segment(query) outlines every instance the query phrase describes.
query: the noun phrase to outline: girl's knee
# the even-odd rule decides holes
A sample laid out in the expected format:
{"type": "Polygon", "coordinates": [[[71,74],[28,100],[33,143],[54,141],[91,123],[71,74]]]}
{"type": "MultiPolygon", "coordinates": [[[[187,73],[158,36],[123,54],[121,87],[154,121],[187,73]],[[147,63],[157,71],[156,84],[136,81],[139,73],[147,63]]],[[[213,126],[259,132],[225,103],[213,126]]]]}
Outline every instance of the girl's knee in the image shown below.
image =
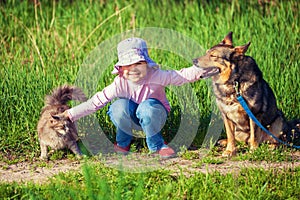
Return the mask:
{"type": "Polygon", "coordinates": [[[125,116],[125,118],[130,117],[129,110],[129,100],[127,99],[119,99],[117,100],[109,106],[108,113],[109,116],[115,120],[119,119],[123,119],[125,116]]]}
{"type": "Polygon", "coordinates": [[[141,103],[137,109],[136,116],[137,114],[137,118],[139,118],[141,124],[144,125],[149,125],[153,123],[158,124],[160,125],[165,123],[167,116],[167,112],[164,106],[157,100],[153,99],[149,99],[141,103]]]}

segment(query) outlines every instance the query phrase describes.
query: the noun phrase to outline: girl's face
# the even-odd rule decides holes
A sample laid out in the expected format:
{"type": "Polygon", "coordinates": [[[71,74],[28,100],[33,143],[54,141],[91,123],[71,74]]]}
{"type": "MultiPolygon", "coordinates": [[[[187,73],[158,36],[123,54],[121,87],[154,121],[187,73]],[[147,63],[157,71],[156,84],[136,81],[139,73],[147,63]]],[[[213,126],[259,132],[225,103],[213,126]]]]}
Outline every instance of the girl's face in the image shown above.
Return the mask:
{"type": "Polygon", "coordinates": [[[133,82],[137,82],[141,80],[147,75],[147,71],[148,67],[146,62],[145,61],[141,61],[130,65],[124,66],[120,66],[121,73],[122,73],[124,78],[129,80],[133,82]]]}

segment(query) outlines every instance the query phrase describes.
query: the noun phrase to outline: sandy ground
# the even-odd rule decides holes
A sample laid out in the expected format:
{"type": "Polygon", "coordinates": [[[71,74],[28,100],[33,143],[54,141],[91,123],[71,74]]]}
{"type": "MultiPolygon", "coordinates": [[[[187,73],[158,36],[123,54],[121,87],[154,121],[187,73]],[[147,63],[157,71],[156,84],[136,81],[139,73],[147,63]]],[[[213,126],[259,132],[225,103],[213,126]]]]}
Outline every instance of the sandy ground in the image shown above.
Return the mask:
{"type": "MultiPolygon", "coordinates": [[[[178,157],[166,160],[162,160],[156,157],[151,157],[139,154],[133,154],[128,156],[112,156],[99,159],[100,160],[94,159],[93,163],[101,162],[108,167],[115,168],[130,172],[135,172],[137,173],[162,169],[171,170],[174,175],[178,175],[182,173],[187,176],[192,176],[194,172],[211,173],[217,171],[222,174],[231,173],[236,174],[243,168],[261,168],[269,170],[275,169],[278,170],[292,169],[296,167],[300,166],[300,155],[295,155],[293,158],[293,162],[278,162],[274,163],[263,161],[259,162],[241,161],[233,161],[230,159],[224,161],[218,164],[209,164],[201,163],[199,159],[188,160],[178,157]]],[[[0,161],[0,182],[15,182],[22,183],[31,182],[43,184],[48,181],[49,178],[61,173],[73,171],[80,171],[84,161],[82,160],[78,161],[67,159],[44,162],[40,161],[30,162],[25,162],[9,165],[0,161]]]]}

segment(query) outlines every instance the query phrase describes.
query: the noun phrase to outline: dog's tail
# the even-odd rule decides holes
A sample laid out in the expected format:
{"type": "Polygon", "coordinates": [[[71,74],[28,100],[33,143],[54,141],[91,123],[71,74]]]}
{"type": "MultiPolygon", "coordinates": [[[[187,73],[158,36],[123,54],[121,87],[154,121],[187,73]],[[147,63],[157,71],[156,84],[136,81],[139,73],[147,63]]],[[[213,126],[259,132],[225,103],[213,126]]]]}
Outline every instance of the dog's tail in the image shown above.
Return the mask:
{"type": "Polygon", "coordinates": [[[45,100],[45,104],[48,105],[66,105],[68,101],[72,100],[83,101],[87,100],[87,99],[85,95],[81,89],[75,86],[65,85],[63,86],[61,86],[55,89],[54,89],[50,95],[46,95],[45,100]]]}

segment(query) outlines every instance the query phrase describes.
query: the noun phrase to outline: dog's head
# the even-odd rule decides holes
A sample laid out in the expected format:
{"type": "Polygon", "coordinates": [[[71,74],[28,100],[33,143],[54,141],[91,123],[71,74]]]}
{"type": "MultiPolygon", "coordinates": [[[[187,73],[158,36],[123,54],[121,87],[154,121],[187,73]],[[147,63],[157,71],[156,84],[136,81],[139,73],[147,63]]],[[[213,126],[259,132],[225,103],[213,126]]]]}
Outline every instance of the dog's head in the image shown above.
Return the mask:
{"type": "Polygon", "coordinates": [[[232,38],[232,31],[225,36],[225,37],[220,43],[214,46],[207,51],[205,55],[200,57],[193,60],[193,64],[198,67],[205,69],[207,71],[203,74],[202,78],[214,77],[214,79],[223,82],[227,81],[232,71],[235,67],[234,61],[242,57],[243,57],[249,46],[250,42],[249,41],[246,45],[233,47],[232,38]]]}

